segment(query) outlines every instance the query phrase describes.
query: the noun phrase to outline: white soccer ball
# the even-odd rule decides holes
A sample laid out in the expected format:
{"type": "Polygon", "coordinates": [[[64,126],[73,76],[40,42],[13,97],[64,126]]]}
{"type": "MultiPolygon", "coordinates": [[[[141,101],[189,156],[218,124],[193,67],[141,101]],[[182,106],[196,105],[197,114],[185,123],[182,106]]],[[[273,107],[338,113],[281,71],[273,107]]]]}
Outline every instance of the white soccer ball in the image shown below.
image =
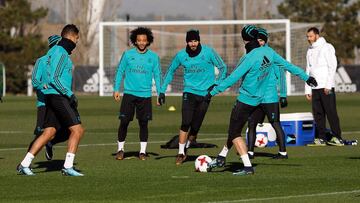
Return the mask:
{"type": "Polygon", "coordinates": [[[208,170],[208,166],[212,160],[209,156],[205,155],[201,155],[197,157],[195,161],[195,170],[198,172],[207,172],[208,170]]]}
{"type": "Polygon", "coordinates": [[[265,147],[267,145],[268,141],[268,139],[266,135],[261,133],[257,133],[259,134],[256,134],[255,146],[261,148],[265,147]]]}

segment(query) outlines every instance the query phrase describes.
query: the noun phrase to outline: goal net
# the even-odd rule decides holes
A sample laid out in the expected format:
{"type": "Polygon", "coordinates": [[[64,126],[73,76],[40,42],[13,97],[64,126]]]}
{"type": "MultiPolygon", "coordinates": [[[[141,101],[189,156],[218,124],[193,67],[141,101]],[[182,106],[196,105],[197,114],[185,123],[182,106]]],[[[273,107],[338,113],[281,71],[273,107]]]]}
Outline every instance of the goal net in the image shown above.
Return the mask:
{"type": "MultiPolygon", "coordinates": [[[[265,28],[270,33],[269,45],[277,51],[281,55],[288,60],[295,59],[295,64],[303,66],[303,58],[296,56],[292,50],[292,46],[300,46],[302,49],[306,44],[305,31],[301,30],[301,37],[295,35],[297,39],[292,38],[292,36],[289,19],[281,19],[277,20],[236,20],[214,21],[157,21],[135,22],[101,22],[99,36],[99,96],[111,95],[113,91],[113,82],[116,70],[122,53],[131,47],[129,40],[130,31],[139,26],[144,26],[152,29],[154,36],[154,41],[150,48],[158,54],[161,61],[162,73],[165,74],[169,64],[178,51],[186,47],[185,37],[186,33],[189,29],[196,29],[200,31],[201,43],[212,47],[222,58],[228,67],[228,75],[232,72],[240,58],[245,53],[244,45],[241,36],[241,30],[244,25],[251,24],[265,28]],[[298,43],[299,40],[304,41],[298,43]]],[[[183,89],[183,68],[178,68],[171,83],[168,87],[167,94],[180,95],[183,89]]],[[[297,94],[304,91],[304,82],[293,79],[288,73],[287,78],[288,95],[297,94]]],[[[237,84],[227,90],[225,94],[236,94],[239,84],[237,84]]],[[[303,52],[306,53],[306,46],[303,52]]],[[[153,90],[155,94],[155,86],[153,90]]],[[[215,73],[217,68],[214,68],[215,73]]]]}

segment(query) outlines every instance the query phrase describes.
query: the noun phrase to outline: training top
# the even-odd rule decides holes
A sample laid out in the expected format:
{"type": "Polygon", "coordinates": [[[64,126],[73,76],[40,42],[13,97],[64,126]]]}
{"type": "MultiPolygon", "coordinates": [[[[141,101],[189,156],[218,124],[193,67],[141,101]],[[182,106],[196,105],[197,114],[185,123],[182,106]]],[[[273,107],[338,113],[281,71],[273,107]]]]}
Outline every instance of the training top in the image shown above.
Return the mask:
{"type": "Polygon", "coordinates": [[[44,81],[48,88],[41,91],[46,95],[49,94],[55,94],[62,95],[66,96],[70,98],[73,94],[72,87],[72,83],[73,75],[72,77],[73,64],[69,55],[65,49],[61,46],[56,45],[50,49],[46,54],[47,58],[47,62],[46,71],[44,71],[43,75],[44,81]]]}
{"type": "MultiPolygon", "coordinates": [[[[276,74],[272,71],[279,65],[282,65],[290,71],[292,71],[293,65],[288,62],[279,55],[271,48],[267,46],[263,46],[253,50],[249,53],[245,55],[239,63],[236,68],[226,79],[213,89],[209,94],[214,95],[224,91],[239,80],[242,79],[242,82],[239,88],[239,95],[236,99],[239,101],[249,105],[256,106],[263,102],[266,93],[267,94],[270,76],[272,74],[276,74]]],[[[307,74],[298,76],[303,80],[307,80],[309,76],[307,74]]],[[[276,93],[273,93],[277,95],[277,91],[273,91],[276,93]]],[[[274,81],[270,82],[273,83],[274,81]]]]}
{"type": "Polygon", "coordinates": [[[44,71],[46,70],[47,55],[44,55],[36,60],[36,62],[32,72],[32,85],[36,91],[37,97],[37,107],[45,106],[45,97],[43,93],[40,91],[44,88],[44,84],[42,76],[44,71]]]}
{"type": "Polygon", "coordinates": [[[114,80],[114,92],[120,92],[121,83],[124,76],[124,93],[133,95],[138,97],[142,97],[146,98],[151,97],[152,89],[152,80],[154,77],[157,92],[159,95],[161,84],[161,68],[159,56],[156,53],[149,49],[147,49],[145,53],[139,53],[136,48],[131,48],[123,53],[118,66],[114,80]]]}
{"type": "Polygon", "coordinates": [[[307,58],[306,72],[316,79],[318,85],[315,87],[311,87],[305,83],[305,94],[311,94],[313,89],[323,89],[321,88],[331,89],[335,87],[335,78],[336,74],[337,62],[335,51],[335,48],[322,37],[321,37],[311,45],[307,51],[306,60],[307,58]]]}
{"type": "Polygon", "coordinates": [[[191,93],[202,96],[205,96],[209,87],[215,84],[218,85],[226,76],[227,66],[221,58],[212,48],[202,44],[201,52],[197,56],[193,57],[189,56],[185,49],[180,50],[173,59],[165,75],[161,90],[162,93],[165,93],[168,85],[172,80],[174,74],[179,67],[182,66],[184,71],[183,81],[184,87],[183,92],[191,93]],[[218,77],[216,79],[215,71],[214,67],[217,67],[219,71],[218,77]]]}
{"type": "Polygon", "coordinates": [[[282,57],[279,54],[275,53],[278,56],[275,58],[279,59],[274,61],[273,70],[273,74],[270,74],[268,82],[268,88],[267,92],[264,96],[262,103],[274,103],[279,102],[278,88],[280,93],[280,97],[285,97],[287,96],[286,85],[286,80],[285,71],[287,71],[305,81],[309,78],[308,74],[301,68],[292,64],[287,61],[282,57]]]}

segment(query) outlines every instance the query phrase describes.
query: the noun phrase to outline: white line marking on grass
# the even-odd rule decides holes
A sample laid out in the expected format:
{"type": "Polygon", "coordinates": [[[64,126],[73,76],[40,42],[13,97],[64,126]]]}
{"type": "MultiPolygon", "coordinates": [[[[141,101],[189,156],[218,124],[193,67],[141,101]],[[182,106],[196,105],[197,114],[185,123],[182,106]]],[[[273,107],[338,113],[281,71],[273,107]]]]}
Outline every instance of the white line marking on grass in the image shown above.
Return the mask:
{"type": "Polygon", "coordinates": [[[171,178],[176,179],[187,179],[190,177],[188,176],[171,176],[171,178]]]}
{"type": "Polygon", "coordinates": [[[351,191],[342,191],[338,192],[322,193],[309,194],[299,195],[281,196],[265,198],[256,198],[246,199],[232,200],[212,202],[207,202],[210,203],[230,203],[241,202],[260,201],[279,200],[284,200],[294,198],[313,197],[325,196],[330,195],[350,194],[355,193],[360,193],[360,190],[353,190],[351,191]]]}
{"type": "MultiPolygon", "coordinates": [[[[90,144],[80,144],[79,147],[85,147],[102,146],[110,146],[117,145],[117,143],[113,142],[115,143],[108,143],[90,144]]],[[[225,137],[221,137],[223,138],[210,138],[196,139],[199,141],[211,141],[220,140],[224,140],[228,139],[225,137]]],[[[3,148],[5,149],[0,149],[0,151],[12,151],[28,149],[26,148],[3,148]]],[[[169,141],[151,141],[147,143],[150,144],[162,144],[167,142],[169,141]]],[[[139,144],[139,142],[129,142],[125,143],[128,145],[128,144],[132,145],[139,144]]],[[[56,146],[56,148],[67,148],[67,146],[56,146]]]]}

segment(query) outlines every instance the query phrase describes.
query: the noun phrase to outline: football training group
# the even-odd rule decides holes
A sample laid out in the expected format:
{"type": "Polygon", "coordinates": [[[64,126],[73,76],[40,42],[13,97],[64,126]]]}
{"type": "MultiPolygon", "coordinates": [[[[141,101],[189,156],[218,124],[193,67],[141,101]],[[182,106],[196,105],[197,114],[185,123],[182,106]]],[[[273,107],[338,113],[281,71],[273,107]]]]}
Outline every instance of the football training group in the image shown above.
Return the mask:
{"type": "MultiPolygon", "coordinates": [[[[121,102],[119,113],[119,121],[116,160],[123,160],[125,155],[124,148],[128,127],[135,114],[138,121],[140,142],[139,159],[145,161],[148,157],[146,152],[148,139],[148,123],[152,118],[152,81],[155,81],[157,96],[157,106],[164,105],[167,87],[171,82],[175,73],[178,68],[183,68],[182,118],[179,131],[179,146],[175,164],[180,165],[186,160],[189,141],[197,136],[213,96],[225,91],[229,87],[240,81],[239,92],[230,115],[227,140],[219,154],[208,165],[209,170],[224,166],[227,154],[233,145],[240,157],[244,167],[232,173],[236,175],[251,175],[255,172],[250,160],[254,158],[254,149],[256,125],[263,122],[266,116],[276,133],[279,152],[272,158],[277,159],[288,159],[285,143],[285,135],[280,123],[280,113],[279,106],[287,107],[285,70],[305,81],[306,98],[312,102],[312,108],[319,135],[314,141],[315,145],[321,146],[326,144],[343,145],[339,121],[336,110],[334,87],[334,77],[337,63],[334,48],[321,37],[317,28],[313,27],[308,30],[306,34],[310,45],[307,55],[307,66],[306,71],[288,62],[268,45],[269,34],[265,29],[251,25],[247,25],[242,28],[241,35],[246,52],[239,60],[233,72],[227,73],[227,66],[217,52],[211,47],[201,43],[199,30],[191,29],[185,33],[186,37],[185,48],[178,51],[172,60],[165,74],[162,74],[160,58],[150,47],[154,40],[153,34],[150,28],[144,27],[137,27],[130,32],[130,40],[133,46],[127,50],[123,52],[115,74],[113,96],[115,101],[121,102]],[[330,118],[329,123],[334,136],[330,141],[325,139],[325,115],[330,118]],[[246,122],[248,126],[248,143],[245,142],[241,134],[246,122]],[[215,67],[220,71],[217,75],[214,70],[215,67]]],[[[75,24],[68,24],[62,30],[60,35],[53,35],[48,38],[49,49],[45,55],[37,59],[32,74],[32,82],[37,94],[37,124],[34,132],[35,138],[29,145],[26,155],[17,167],[18,174],[35,175],[31,168],[31,164],[34,158],[45,145],[46,159],[51,160],[53,156],[52,146],[58,143],[68,141],[67,151],[64,164],[61,171],[64,176],[84,176],[73,165],[78,146],[84,132],[78,110],[78,101],[72,90],[73,64],[70,57],[79,40],[79,30],[75,24]]]]}

